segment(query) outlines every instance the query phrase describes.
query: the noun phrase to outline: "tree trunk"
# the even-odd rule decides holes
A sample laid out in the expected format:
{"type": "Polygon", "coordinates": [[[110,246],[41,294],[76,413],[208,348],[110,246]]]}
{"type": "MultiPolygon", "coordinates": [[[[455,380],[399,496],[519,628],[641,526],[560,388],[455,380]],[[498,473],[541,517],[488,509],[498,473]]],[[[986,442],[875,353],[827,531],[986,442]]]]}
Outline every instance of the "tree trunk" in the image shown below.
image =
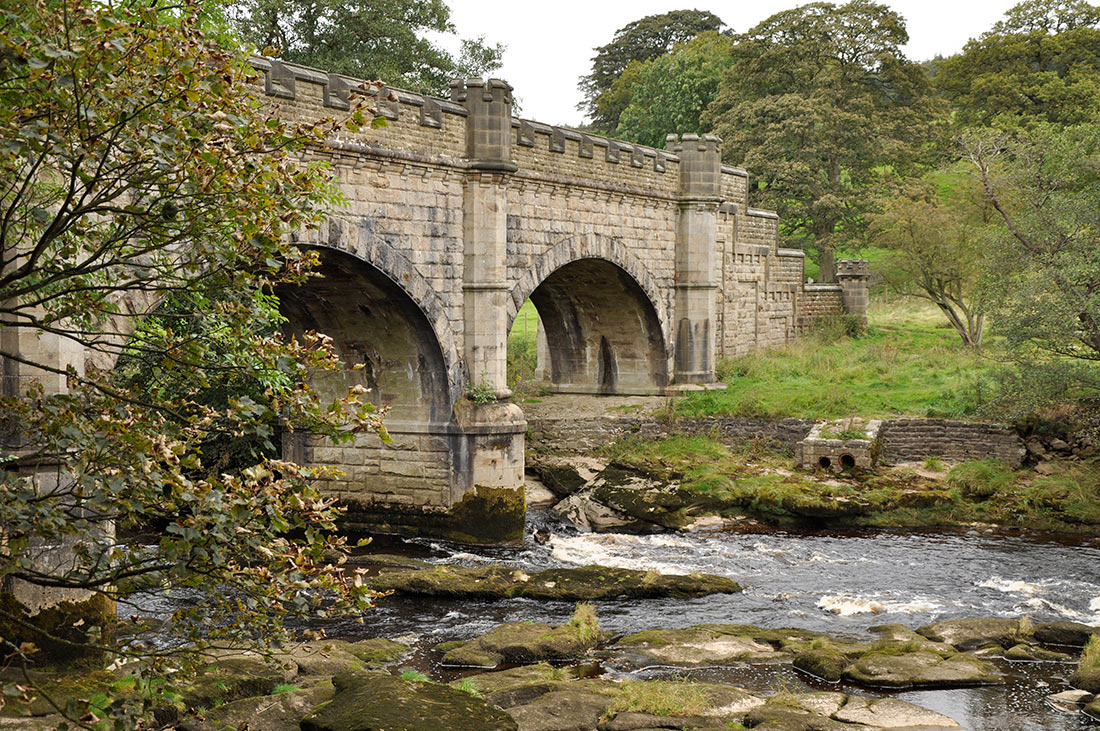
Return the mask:
{"type": "Polygon", "coordinates": [[[823,245],[820,247],[819,262],[819,281],[823,283],[836,283],[836,275],[835,252],[832,245],[823,245]]]}

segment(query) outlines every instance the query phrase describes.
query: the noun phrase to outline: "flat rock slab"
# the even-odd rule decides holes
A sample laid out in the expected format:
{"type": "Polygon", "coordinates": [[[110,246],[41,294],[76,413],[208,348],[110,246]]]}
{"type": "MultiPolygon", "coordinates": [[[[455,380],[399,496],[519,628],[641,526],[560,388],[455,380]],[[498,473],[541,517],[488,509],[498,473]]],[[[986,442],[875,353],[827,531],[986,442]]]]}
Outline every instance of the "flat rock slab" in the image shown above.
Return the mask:
{"type": "Polygon", "coordinates": [[[319,706],[301,721],[301,731],[386,731],[397,729],[408,731],[514,731],[518,726],[506,713],[465,692],[443,685],[404,679],[380,673],[356,672],[338,675],[332,680],[335,691],[333,699],[319,706]]]}
{"type": "MultiPolygon", "coordinates": [[[[607,695],[569,690],[563,690],[545,694],[529,704],[509,709],[508,713],[517,725],[519,731],[591,731],[596,728],[611,702],[611,696],[607,695]]],[[[436,728],[447,728],[445,725],[436,728]]]]}
{"type": "Polygon", "coordinates": [[[499,625],[483,635],[448,650],[443,657],[443,664],[486,667],[495,667],[502,663],[525,663],[549,660],[561,660],[577,658],[583,655],[606,636],[594,627],[581,628],[570,624],[559,626],[533,622],[514,622],[499,625]]]}
{"type": "Polygon", "coordinates": [[[856,683],[870,687],[893,688],[947,688],[999,684],[1004,678],[994,666],[978,658],[960,653],[947,658],[925,650],[901,654],[888,654],[868,653],[847,667],[844,672],[844,678],[856,683]]]}
{"type": "Polygon", "coordinates": [[[1037,624],[1034,629],[1034,637],[1036,641],[1044,644],[1082,647],[1087,643],[1091,635],[1096,634],[1100,635],[1100,627],[1087,625],[1081,623],[1066,621],[1057,621],[1037,624]]]}
{"type": "Polygon", "coordinates": [[[584,601],[619,598],[689,598],[742,591],[740,585],[730,579],[709,574],[667,575],[644,571],[591,565],[583,567],[547,570],[530,574],[504,566],[456,567],[442,566],[427,570],[387,572],[369,580],[373,589],[411,595],[485,599],[519,597],[568,601],[584,601]]]}
{"type": "Polygon", "coordinates": [[[792,629],[768,629],[745,625],[699,625],[677,630],[649,630],[624,636],[612,650],[622,652],[629,665],[667,665],[687,667],[749,661],[768,661],[789,660],[796,651],[806,646],[821,635],[806,630],[792,629]]]}
{"type": "Polygon", "coordinates": [[[223,731],[227,729],[252,728],[268,731],[299,731],[302,718],[319,705],[334,698],[334,688],[330,682],[326,681],[311,688],[239,700],[210,710],[197,719],[187,721],[179,727],[183,731],[223,731]]]}
{"type": "Polygon", "coordinates": [[[998,646],[1007,649],[1029,638],[1022,637],[1020,631],[1020,622],[1014,619],[994,618],[974,618],[946,621],[924,626],[915,630],[918,634],[933,641],[946,643],[961,651],[969,651],[991,646],[998,646]]]}
{"type": "Polygon", "coordinates": [[[922,728],[933,728],[956,729],[962,728],[956,721],[942,714],[894,698],[874,699],[850,695],[845,705],[832,715],[834,719],[849,723],[857,723],[881,729],[922,728]]]}

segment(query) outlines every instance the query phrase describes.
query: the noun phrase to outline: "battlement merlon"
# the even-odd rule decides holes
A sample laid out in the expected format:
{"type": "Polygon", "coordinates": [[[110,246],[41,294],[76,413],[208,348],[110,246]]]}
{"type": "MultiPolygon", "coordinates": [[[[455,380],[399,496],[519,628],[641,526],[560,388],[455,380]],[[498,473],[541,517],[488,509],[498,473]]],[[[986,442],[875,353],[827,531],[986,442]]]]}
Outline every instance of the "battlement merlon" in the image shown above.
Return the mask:
{"type": "Polygon", "coordinates": [[[468,158],[475,169],[509,172],[515,172],[517,167],[512,157],[512,87],[503,80],[492,78],[487,80],[479,79],[453,80],[451,85],[451,101],[464,103],[468,112],[466,133],[468,158]]]}
{"type": "Polygon", "coordinates": [[[719,201],[723,198],[722,187],[721,140],[717,136],[709,134],[700,136],[694,133],[686,133],[678,138],[676,134],[669,134],[666,138],[666,150],[676,153],[680,158],[680,195],[682,199],[719,201]]]}

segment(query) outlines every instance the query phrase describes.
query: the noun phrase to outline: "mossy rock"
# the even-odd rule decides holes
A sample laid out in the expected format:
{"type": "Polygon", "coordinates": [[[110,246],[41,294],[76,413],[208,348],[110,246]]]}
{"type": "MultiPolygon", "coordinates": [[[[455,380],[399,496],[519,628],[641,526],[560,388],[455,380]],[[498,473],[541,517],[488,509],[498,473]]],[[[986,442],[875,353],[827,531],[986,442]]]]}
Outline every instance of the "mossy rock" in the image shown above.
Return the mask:
{"type": "Polygon", "coordinates": [[[1083,710],[1084,714],[1100,722],[1100,698],[1097,698],[1085,706],[1083,710]]]}
{"type": "Polygon", "coordinates": [[[961,653],[946,658],[934,652],[919,650],[902,654],[868,653],[847,667],[844,672],[844,678],[852,682],[874,688],[952,688],[996,684],[1003,682],[1003,678],[995,667],[977,658],[961,653]]]}
{"type": "Polygon", "coordinates": [[[1034,626],[1034,639],[1043,644],[1082,647],[1086,644],[1092,634],[1100,634],[1100,627],[1091,626],[1080,623],[1067,621],[1055,621],[1053,622],[1040,623],[1034,626]]]}
{"type": "Polygon", "coordinates": [[[763,731],[852,731],[852,726],[805,710],[796,706],[794,707],[778,703],[770,702],[749,712],[745,717],[744,724],[747,728],[759,728],[763,731]]]}
{"type": "Polygon", "coordinates": [[[514,731],[518,727],[508,714],[465,692],[440,684],[410,680],[384,674],[355,672],[338,675],[332,680],[335,691],[332,700],[322,704],[301,721],[301,731],[380,731],[394,729],[409,731],[437,731],[444,728],[453,731],[514,731]]]}
{"type": "Polygon", "coordinates": [[[849,661],[845,655],[832,648],[822,648],[804,651],[795,656],[793,663],[794,667],[813,676],[831,682],[836,682],[841,679],[849,661]]]}
{"type": "Polygon", "coordinates": [[[969,618],[936,623],[916,629],[917,633],[935,642],[943,642],[951,645],[960,651],[969,651],[996,645],[1006,649],[1020,643],[1024,639],[1020,633],[1020,622],[1014,619],[992,618],[969,618]]]}
{"type": "Polygon", "coordinates": [[[55,669],[102,667],[107,658],[107,647],[114,643],[117,629],[116,604],[103,594],[92,594],[89,598],[78,601],[63,601],[33,613],[10,593],[0,592],[0,637],[16,646],[31,641],[38,650],[29,656],[31,666],[55,669]]]}
{"type": "Polygon", "coordinates": [[[1043,661],[1064,662],[1072,660],[1069,655],[1022,643],[1014,646],[1005,651],[1004,656],[1006,660],[1017,662],[1039,662],[1043,661]]]}
{"type": "Polygon", "coordinates": [[[690,598],[719,593],[735,593],[742,589],[737,583],[724,577],[702,574],[684,576],[592,565],[578,568],[554,569],[528,574],[522,571],[502,566],[458,567],[438,567],[431,570],[394,572],[381,575],[371,580],[372,588],[405,594],[454,598],[474,598],[487,599],[517,597],[567,601],[583,601],[616,598],[690,598]]]}
{"type": "Polygon", "coordinates": [[[524,731],[556,731],[596,729],[600,721],[612,700],[608,695],[577,690],[561,690],[542,695],[530,703],[509,709],[509,714],[524,731]]]}
{"type": "Polygon", "coordinates": [[[286,671],[276,664],[247,658],[229,657],[202,669],[194,679],[178,688],[184,708],[211,707],[242,698],[266,695],[277,685],[287,681],[286,671]]]}
{"type": "MultiPolygon", "coordinates": [[[[5,704],[0,710],[0,718],[9,718],[25,716],[41,717],[56,713],[56,708],[47,698],[64,710],[68,704],[85,702],[93,696],[109,690],[120,679],[117,674],[102,670],[90,671],[70,670],[56,673],[32,672],[31,677],[35,690],[30,693],[31,700],[28,704],[17,698],[4,698],[5,704]]],[[[24,680],[20,674],[6,677],[5,681],[9,680],[24,684],[24,680]]]]}
{"type": "Polygon", "coordinates": [[[1100,695],[1100,667],[1095,667],[1083,669],[1078,668],[1069,679],[1069,683],[1074,687],[1091,693],[1100,695]]]}
{"type": "Polygon", "coordinates": [[[241,699],[203,712],[199,717],[186,720],[178,724],[179,731],[225,731],[229,729],[248,728],[270,731],[299,731],[302,718],[319,705],[332,699],[335,691],[331,683],[327,680],[312,687],[270,695],[241,699]]]}
{"type": "Polygon", "coordinates": [[[443,659],[444,664],[489,667],[494,667],[501,663],[524,663],[579,658],[606,636],[596,628],[583,628],[570,624],[555,627],[548,624],[529,622],[517,622],[499,625],[483,635],[445,653],[443,659]]]}
{"type": "Polygon", "coordinates": [[[687,667],[748,661],[769,661],[790,659],[794,654],[808,648],[809,643],[823,635],[805,630],[793,629],[768,629],[747,625],[697,625],[689,628],[668,630],[649,630],[628,635],[619,640],[616,648],[624,653],[629,662],[640,665],[659,664],[687,667]]]}

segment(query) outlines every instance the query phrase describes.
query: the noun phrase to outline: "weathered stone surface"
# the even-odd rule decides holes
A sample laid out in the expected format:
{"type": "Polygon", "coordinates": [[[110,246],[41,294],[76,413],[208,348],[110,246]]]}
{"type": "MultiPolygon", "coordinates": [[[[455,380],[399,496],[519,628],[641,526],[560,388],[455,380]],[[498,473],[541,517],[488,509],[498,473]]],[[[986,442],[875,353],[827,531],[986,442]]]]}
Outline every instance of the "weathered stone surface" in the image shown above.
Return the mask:
{"type": "Polygon", "coordinates": [[[567,455],[528,454],[526,468],[535,473],[548,490],[560,499],[566,498],[579,490],[598,475],[607,466],[605,462],[592,457],[567,455]]]}
{"type": "Polygon", "coordinates": [[[1002,677],[995,667],[977,658],[961,653],[944,659],[940,654],[924,651],[918,651],[902,654],[890,654],[868,653],[847,667],[843,676],[850,681],[871,687],[898,688],[944,688],[994,684],[1002,682],[1002,677]]]}
{"type": "Polygon", "coordinates": [[[844,671],[848,664],[848,658],[841,653],[833,649],[810,649],[795,656],[793,663],[795,668],[814,676],[832,682],[838,682],[843,676],[844,671]]]}
{"type": "Polygon", "coordinates": [[[1057,621],[1036,624],[1034,628],[1034,639],[1042,644],[1063,645],[1081,647],[1085,645],[1092,634],[1100,634],[1100,627],[1091,626],[1080,623],[1067,621],[1057,621]]]}
{"type": "Polygon", "coordinates": [[[524,663],[577,658],[585,654],[587,650],[596,645],[605,635],[596,628],[582,628],[569,624],[555,627],[548,624],[532,622],[516,622],[499,625],[482,636],[447,651],[443,657],[444,664],[492,667],[504,662],[513,663],[524,663]]]}
{"type": "Polygon", "coordinates": [[[508,713],[518,726],[519,731],[590,731],[596,728],[605,711],[611,702],[611,697],[607,695],[566,690],[561,690],[542,695],[532,703],[508,709],[508,713]]]}
{"type": "Polygon", "coordinates": [[[946,642],[961,651],[974,650],[993,645],[1008,649],[1020,641],[1018,634],[1019,622],[1013,619],[993,618],[968,618],[931,624],[917,629],[917,633],[936,642],[946,642]]]}
{"type": "Polygon", "coordinates": [[[444,728],[456,731],[516,730],[516,723],[506,714],[469,694],[444,685],[408,680],[386,674],[356,672],[338,675],[332,680],[335,691],[333,699],[319,706],[301,721],[301,731],[380,731],[399,728],[408,731],[437,731],[444,728]]]}
{"type": "Polygon", "coordinates": [[[277,685],[293,677],[294,671],[274,662],[268,662],[238,657],[227,657],[203,669],[196,678],[180,690],[185,708],[202,707],[211,708],[220,703],[248,697],[266,695],[277,685]]]}
{"type": "Polygon", "coordinates": [[[614,648],[622,652],[630,663],[639,665],[652,664],[691,666],[747,661],[767,661],[791,658],[794,652],[806,648],[811,641],[821,635],[809,631],[796,629],[766,629],[745,625],[699,625],[688,628],[673,630],[649,630],[624,636],[614,648]]]}
{"type": "Polygon", "coordinates": [[[1047,696],[1047,702],[1055,709],[1063,712],[1074,713],[1083,710],[1084,707],[1096,700],[1096,695],[1080,689],[1072,689],[1047,696]]]}
{"type": "Polygon", "coordinates": [[[686,598],[719,593],[734,593],[742,590],[737,583],[725,578],[706,574],[672,575],[593,565],[576,568],[547,570],[531,574],[500,566],[468,567],[437,567],[433,570],[385,573],[371,580],[372,588],[408,594],[460,598],[487,598],[522,597],[571,601],[582,601],[613,598],[654,598],[663,597],[686,598]]]}
{"type": "Polygon", "coordinates": [[[956,721],[944,715],[894,698],[872,699],[855,696],[849,696],[846,703],[832,717],[839,721],[862,724],[879,729],[914,728],[944,728],[957,729],[962,728],[956,721]]]}
{"type": "Polygon", "coordinates": [[[1094,700],[1085,707],[1083,712],[1088,716],[1099,721],[1100,721],[1100,699],[1094,700]]]}
{"type": "Polygon", "coordinates": [[[1068,680],[1073,687],[1096,694],[1100,694],[1100,667],[1093,667],[1084,669],[1078,668],[1068,680]]]}
{"type": "Polygon", "coordinates": [[[332,699],[335,692],[331,682],[326,681],[311,688],[243,699],[208,710],[197,719],[189,720],[179,725],[180,731],[223,731],[227,729],[248,728],[270,731],[299,731],[302,718],[319,705],[332,699]]]}
{"type": "Polygon", "coordinates": [[[1007,660],[1018,662],[1039,662],[1043,661],[1056,662],[1064,662],[1072,659],[1069,655],[1049,650],[1044,648],[1020,643],[1014,646],[1005,651],[1004,656],[1007,660]]]}

